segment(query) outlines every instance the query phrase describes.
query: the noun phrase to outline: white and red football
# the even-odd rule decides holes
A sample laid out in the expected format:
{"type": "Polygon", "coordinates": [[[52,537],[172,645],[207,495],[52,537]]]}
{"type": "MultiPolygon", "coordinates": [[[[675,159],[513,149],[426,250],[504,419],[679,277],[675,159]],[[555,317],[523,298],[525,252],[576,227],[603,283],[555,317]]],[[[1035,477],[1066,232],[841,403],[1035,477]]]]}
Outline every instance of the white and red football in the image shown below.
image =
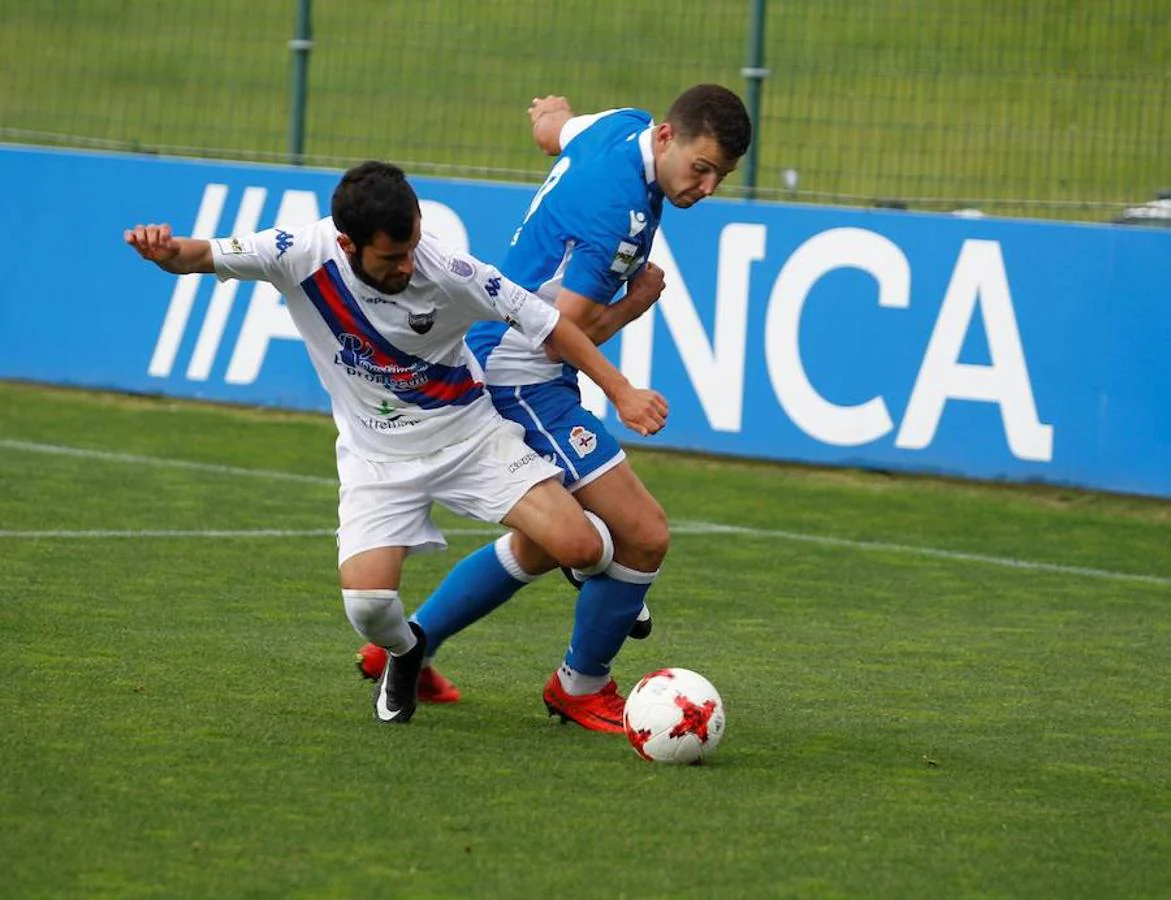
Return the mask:
{"type": "Polygon", "coordinates": [[[713,685],[703,676],[691,670],[680,668],[664,668],[651,673],[642,678],[628,695],[624,712],[625,732],[634,750],[647,761],[681,764],[700,764],[712,754],[722,739],[725,728],[725,714],[721,697],[713,685]]]}

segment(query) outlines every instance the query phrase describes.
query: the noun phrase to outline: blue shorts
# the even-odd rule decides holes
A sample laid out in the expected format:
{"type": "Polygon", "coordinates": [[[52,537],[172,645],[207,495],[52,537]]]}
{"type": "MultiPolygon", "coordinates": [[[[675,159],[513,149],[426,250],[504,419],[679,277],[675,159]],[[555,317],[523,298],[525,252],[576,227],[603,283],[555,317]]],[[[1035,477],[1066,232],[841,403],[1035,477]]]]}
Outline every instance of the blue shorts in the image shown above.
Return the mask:
{"type": "Polygon", "coordinates": [[[625,454],[618,442],[606,429],[600,420],[581,405],[578,386],[563,381],[555,381],[534,385],[489,387],[493,403],[502,416],[524,426],[526,444],[565,471],[564,484],[571,492],[588,484],[625,460],[625,454]]]}

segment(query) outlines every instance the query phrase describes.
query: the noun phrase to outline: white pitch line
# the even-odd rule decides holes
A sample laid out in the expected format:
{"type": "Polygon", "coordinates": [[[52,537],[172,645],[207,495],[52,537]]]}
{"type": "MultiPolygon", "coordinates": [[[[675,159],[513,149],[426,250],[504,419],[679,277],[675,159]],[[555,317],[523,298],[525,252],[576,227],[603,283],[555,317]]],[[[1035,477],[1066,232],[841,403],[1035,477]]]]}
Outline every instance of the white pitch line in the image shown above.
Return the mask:
{"type": "Polygon", "coordinates": [[[1026,560],[878,541],[866,541],[778,530],[714,524],[705,522],[679,521],[670,524],[671,534],[736,534],[751,537],[761,537],[862,550],[921,556],[956,561],[973,562],[1018,569],[1103,579],[1133,581],[1161,586],[1171,586],[1171,577],[1132,573],[1026,560]]]}
{"type": "MultiPolygon", "coordinates": [[[[144,530],[42,530],[38,531],[0,530],[0,539],[28,539],[32,540],[67,539],[199,538],[204,539],[245,538],[335,537],[336,529],[283,530],[278,529],[232,530],[170,530],[148,529],[144,530]]],[[[453,536],[496,535],[501,534],[501,528],[446,529],[443,534],[453,536]]]]}
{"type": "MultiPolygon", "coordinates": [[[[799,542],[867,551],[919,556],[1070,576],[1134,582],[1162,586],[1171,586],[1171,577],[1115,571],[876,541],[865,541],[788,531],[694,521],[677,521],[670,525],[672,535],[703,535],[726,534],[799,542]]],[[[228,466],[30,442],[0,439],[0,448],[42,453],[102,459],[111,461],[237,475],[335,485],[336,479],[271,470],[228,466]]],[[[157,530],[129,531],[0,531],[0,538],[54,539],[59,538],[248,538],[301,537],[335,535],[335,530],[265,530],[216,531],[212,530],[173,531],[157,530]]],[[[446,529],[447,535],[460,536],[499,534],[499,529],[480,528],[446,529]]]]}
{"type": "Polygon", "coordinates": [[[332,536],[336,534],[335,529],[293,530],[269,529],[245,530],[167,530],[147,529],[143,530],[46,530],[36,531],[0,530],[0,538],[41,540],[50,539],[122,539],[157,538],[263,538],[332,536]]]}
{"type": "Polygon", "coordinates": [[[337,486],[337,478],[299,474],[275,470],[240,467],[137,455],[108,451],[5,439],[0,439],[0,448],[54,455],[69,456],[125,463],[163,467],[230,475],[238,475],[337,486]]]}

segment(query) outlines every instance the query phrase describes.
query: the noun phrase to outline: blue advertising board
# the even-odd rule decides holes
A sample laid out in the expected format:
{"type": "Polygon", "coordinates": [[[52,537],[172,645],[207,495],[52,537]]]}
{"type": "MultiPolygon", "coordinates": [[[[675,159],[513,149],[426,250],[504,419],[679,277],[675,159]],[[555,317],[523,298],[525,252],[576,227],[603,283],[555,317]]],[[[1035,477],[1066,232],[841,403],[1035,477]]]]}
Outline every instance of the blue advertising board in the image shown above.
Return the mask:
{"type": "MultiPolygon", "coordinates": [[[[667,209],[652,258],[664,267],[668,286],[658,304],[604,348],[633,382],[658,388],[672,403],[669,425],[650,445],[748,457],[944,474],[961,477],[1065,484],[1171,497],[1171,232],[1155,229],[956,217],[895,211],[812,207],[714,199],[687,211],[667,209]]],[[[270,287],[193,275],[175,278],[142,261],[123,242],[123,229],[142,222],[170,222],[178,235],[224,236],[276,225],[291,231],[327,213],[337,171],[0,146],[0,235],[18,258],[0,287],[0,377],[312,410],[329,407],[281,299],[270,287]]],[[[488,261],[499,260],[532,195],[533,187],[414,177],[428,230],[488,261]]],[[[596,390],[586,389],[587,402],[629,443],[644,442],[619,425],[596,390]]]]}

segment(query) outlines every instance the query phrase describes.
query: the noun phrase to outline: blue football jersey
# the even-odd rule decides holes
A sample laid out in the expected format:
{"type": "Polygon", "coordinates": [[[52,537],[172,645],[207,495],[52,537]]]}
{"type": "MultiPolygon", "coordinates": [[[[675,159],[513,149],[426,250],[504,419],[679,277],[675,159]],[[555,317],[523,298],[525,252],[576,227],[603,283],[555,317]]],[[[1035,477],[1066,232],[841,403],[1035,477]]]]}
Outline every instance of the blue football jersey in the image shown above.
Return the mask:
{"type": "MultiPolygon", "coordinates": [[[[613,301],[629,278],[644,266],[661,218],[663,194],[654,180],[650,113],[641,110],[622,109],[571,119],[562,130],[562,151],[515,233],[501,268],[507,277],[553,304],[562,287],[606,305],[613,301]]],[[[570,368],[548,362],[544,349],[485,322],[471,329],[466,340],[482,367],[490,385],[536,384],[573,374],[570,368]]]]}

